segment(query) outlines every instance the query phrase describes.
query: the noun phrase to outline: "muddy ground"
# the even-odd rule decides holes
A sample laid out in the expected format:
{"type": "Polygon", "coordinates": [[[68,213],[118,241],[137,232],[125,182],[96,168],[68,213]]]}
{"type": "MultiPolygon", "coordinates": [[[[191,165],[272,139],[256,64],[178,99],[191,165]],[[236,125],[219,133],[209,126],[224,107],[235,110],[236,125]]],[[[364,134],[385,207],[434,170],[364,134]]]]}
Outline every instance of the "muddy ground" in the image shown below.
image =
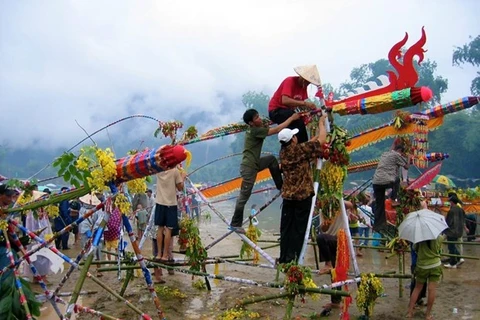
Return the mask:
{"type": "MultiPolygon", "coordinates": [[[[172,297],[160,296],[161,306],[167,319],[218,319],[226,310],[234,307],[238,301],[248,297],[270,295],[280,293],[280,289],[250,286],[234,282],[210,280],[212,291],[195,289],[191,284],[203,277],[196,277],[193,281],[191,276],[178,272],[173,275],[168,275],[164,271],[165,286],[171,289],[178,289],[185,297],[172,297]]],[[[480,262],[476,260],[467,260],[460,268],[453,270],[445,269],[443,279],[438,288],[433,312],[436,319],[480,319],[480,262]],[[453,313],[453,308],[458,309],[457,313],[453,313]]],[[[404,319],[409,297],[409,280],[404,280],[400,287],[404,296],[399,298],[399,281],[395,279],[383,279],[385,290],[385,296],[378,299],[372,319],[404,319]]],[[[82,296],[78,303],[122,319],[139,319],[138,315],[87,278],[82,290],[97,290],[97,294],[82,296]]],[[[360,270],[378,273],[398,271],[398,261],[396,257],[385,259],[390,254],[367,249],[363,257],[358,258],[360,270]]],[[[265,282],[275,280],[276,271],[271,269],[245,266],[234,264],[220,264],[219,274],[265,282]]],[[[126,298],[143,311],[156,318],[156,310],[142,278],[135,278],[130,284],[126,292],[126,298]]],[[[286,299],[275,299],[246,306],[247,310],[259,312],[261,319],[282,319],[285,314],[286,299]]],[[[306,304],[297,299],[292,315],[298,319],[317,319],[323,305],[330,301],[330,296],[322,295],[316,302],[307,296],[306,304]]],[[[209,250],[209,256],[214,257],[240,253],[241,241],[234,233],[209,250]]],[[[204,245],[211,243],[214,239],[226,232],[226,228],[218,221],[200,224],[204,245]]],[[[106,272],[102,280],[116,291],[120,291],[121,283],[117,278],[116,272],[106,272]]],[[[464,245],[463,250],[465,255],[480,257],[480,246],[464,245]]],[[[57,319],[56,315],[48,304],[45,304],[40,319],[57,319]]],[[[62,291],[67,292],[72,291],[79,273],[75,272],[62,291]]],[[[313,249],[309,247],[306,264],[315,268],[313,249]]],[[[314,275],[316,285],[329,284],[329,277],[314,275]]],[[[352,319],[356,319],[361,314],[353,302],[349,310],[352,319]]],[[[273,230],[265,232],[260,239],[277,240],[273,230]]],[[[52,287],[59,282],[61,275],[54,275],[49,278],[52,287]]],[[[278,247],[265,250],[273,257],[278,257],[278,247]]],[[[424,319],[424,307],[416,311],[416,319],[424,319]]],[[[76,319],[98,319],[92,315],[82,314],[76,319]]],[[[328,318],[339,319],[339,310],[334,310],[328,318]]],[[[146,256],[150,256],[150,244],[147,240],[144,250],[146,256]]],[[[66,253],[74,257],[80,248],[75,247],[66,253]]],[[[406,267],[409,272],[410,260],[408,253],[406,259],[406,267]]],[[[209,265],[206,272],[214,273],[214,265],[209,265]]],[[[350,290],[355,295],[356,286],[350,286],[350,290]]],[[[182,255],[176,253],[176,259],[183,259],[182,255]]],[[[261,258],[260,264],[267,262],[261,258]]],[[[262,243],[264,247],[270,244],[262,243]]]]}

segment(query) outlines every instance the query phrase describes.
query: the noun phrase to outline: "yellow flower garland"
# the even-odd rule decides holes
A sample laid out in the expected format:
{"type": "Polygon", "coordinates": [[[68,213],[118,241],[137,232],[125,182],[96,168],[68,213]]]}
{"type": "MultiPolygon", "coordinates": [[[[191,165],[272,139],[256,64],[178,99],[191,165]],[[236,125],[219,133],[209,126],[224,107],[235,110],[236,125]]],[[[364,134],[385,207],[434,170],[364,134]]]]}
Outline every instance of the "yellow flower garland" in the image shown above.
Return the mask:
{"type": "Polygon", "coordinates": [[[44,208],[46,213],[47,213],[50,218],[55,218],[59,216],[59,207],[55,205],[49,205],[44,208]]]}
{"type": "MultiPolygon", "coordinates": [[[[245,253],[249,259],[252,255],[253,252],[253,262],[254,264],[258,263],[259,259],[259,253],[255,250],[249,245],[247,243],[243,242],[240,253],[240,258],[244,258],[243,257],[245,253]]],[[[251,221],[246,231],[246,237],[251,240],[254,244],[257,244],[258,240],[261,235],[261,232],[256,226],[255,227],[251,221]]]]}
{"type": "Polygon", "coordinates": [[[129,214],[131,211],[131,205],[130,203],[124,194],[118,194],[115,198],[114,203],[116,207],[117,207],[122,214],[129,214]]]}
{"type": "Polygon", "coordinates": [[[361,274],[361,281],[357,292],[356,301],[357,307],[365,312],[365,315],[370,316],[373,314],[373,310],[375,303],[375,301],[384,291],[382,283],[379,278],[375,277],[373,273],[366,274],[361,274]]]}
{"type": "Polygon", "coordinates": [[[128,189],[129,193],[132,194],[144,193],[147,189],[146,178],[141,178],[132,180],[126,182],[128,189]]]}
{"type": "Polygon", "coordinates": [[[114,155],[110,148],[103,149],[96,147],[82,148],[79,156],[75,162],[75,168],[81,171],[87,171],[91,168],[94,168],[90,173],[90,177],[86,178],[88,186],[95,191],[103,191],[108,190],[107,184],[116,178],[116,168],[114,155]],[[93,148],[94,157],[90,154],[93,148]]]}

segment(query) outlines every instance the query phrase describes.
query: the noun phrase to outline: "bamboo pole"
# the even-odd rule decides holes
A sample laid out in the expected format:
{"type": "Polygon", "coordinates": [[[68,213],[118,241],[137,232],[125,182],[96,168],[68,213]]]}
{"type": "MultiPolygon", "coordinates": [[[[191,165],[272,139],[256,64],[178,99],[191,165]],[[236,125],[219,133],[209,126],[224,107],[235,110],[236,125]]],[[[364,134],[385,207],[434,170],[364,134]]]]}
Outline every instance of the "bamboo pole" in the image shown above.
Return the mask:
{"type": "MultiPolygon", "coordinates": [[[[141,316],[142,316],[146,313],[143,312],[139,309],[132,303],[128,300],[121,296],[114,290],[109,287],[104,283],[94,276],[87,270],[86,273],[87,277],[108,292],[121,301],[122,301],[131,309],[141,316]]],[[[82,268],[82,271],[86,269],[82,268]]]]}
{"type": "Polygon", "coordinates": [[[320,269],[319,264],[319,259],[318,254],[316,248],[317,247],[315,231],[313,226],[312,225],[311,232],[311,238],[315,240],[311,241],[313,242],[313,246],[314,256],[315,261],[316,269],[320,269]]]}
{"type": "Polygon", "coordinates": [[[390,250],[389,248],[385,247],[377,247],[373,246],[357,245],[352,245],[355,247],[365,249],[369,249],[386,250],[390,250]]]}
{"type": "Polygon", "coordinates": [[[96,310],[76,304],[74,307],[74,312],[79,313],[86,313],[94,315],[101,318],[101,319],[112,320],[122,320],[119,318],[117,318],[96,310]]]}
{"type": "Polygon", "coordinates": [[[128,218],[126,215],[122,215],[123,226],[124,225],[126,229],[132,245],[135,255],[137,259],[137,263],[142,267],[142,271],[149,291],[157,311],[157,313],[160,319],[165,319],[165,316],[161,307],[159,299],[154,289],[153,283],[150,272],[147,267],[144,258],[138,245],[137,240],[130,223],[128,218]]]}
{"type": "MultiPolygon", "coordinates": [[[[404,274],[404,252],[400,252],[398,255],[399,259],[399,274],[402,275],[404,274]]],[[[403,282],[402,278],[399,278],[399,298],[402,298],[403,296],[403,282]]]]}
{"type": "MultiPolygon", "coordinates": [[[[217,275],[209,273],[194,271],[187,269],[174,269],[181,273],[198,276],[202,276],[202,277],[206,276],[210,279],[214,279],[246,284],[251,285],[262,287],[281,288],[283,284],[275,282],[271,282],[255,281],[253,280],[240,278],[221,275],[217,275]]],[[[158,267],[165,268],[166,266],[157,262],[152,262],[151,265],[158,267]]]]}
{"type": "Polygon", "coordinates": [[[70,319],[72,315],[81,290],[83,286],[86,277],[89,269],[94,257],[96,251],[100,243],[101,237],[104,229],[110,217],[110,213],[106,212],[97,230],[93,239],[91,247],[86,260],[80,272],[80,274],[76,284],[74,288],[72,296],[66,309],[65,318],[70,319]]]}
{"type": "Polygon", "coordinates": [[[75,265],[71,265],[69,269],[60,282],[54,291],[54,294],[58,294],[60,290],[69,278],[73,271],[77,268],[78,264],[84,256],[86,252],[86,248],[90,247],[91,245],[92,239],[89,239],[82,250],[77,256],[75,260],[75,265]]]}
{"type": "MultiPolygon", "coordinates": [[[[22,283],[21,285],[20,276],[18,271],[18,267],[13,270],[13,275],[15,279],[15,285],[19,295],[20,302],[25,311],[26,319],[33,319],[33,318],[29,309],[27,300],[24,293],[22,283]]],[[[12,248],[9,239],[9,238],[5,231],[4,236],[6,243],[6,254],[12,264],[15,264],[15,257],[14,259],[12,248]]]]}
{"type": "Polygon", "coordinates": [[[452,257],[456,257],[460,258],[476,260],[480,260],[480,258],[478,257],[472,256],[458,255],[452,254],[442,253],[441,256],[452,257]]]}
{"type": "Polygon", "coordinates": [[[413,275],[407,274],[374,274],[375,277],[379,278],[383,278],[400,279],[411,279],[413,275]]]}
{"type": "MultiPolygon", "coordinates": [[[[256,251],[264,258],[272,264],[272,266],[275,265],[275,260],[243,234],[239,233],[236,233],[240,238],[252,248],[256,251]]],[[[222,213],[218,211],[215,207],[213,207],[206,197],[195,187],[191,180],[187,177],[186,179],[190,182],[194,190],[210,208],[225,224],[229,225],[227,220],[222,213]]],[[[256,217],[260,212],[262,210],[276,199],[280,194],[279,192],[278,194],[263,206],[259,210],[256,214],[245,219],[242,223],[242,225],[248,221],[250,217],[256,217]]],[[[206,250],[210,249],[213,245],[219,242],[219,240],[205,247],[206,250]]],[[[231,230],[221,237],[222,239],[230,234],[235,232],[231,230]]]]}
{"type": "Polygon", "coordinates": [[[383,241],[387,241],[390,239],[384,238],[378,238],[368,237],[352,236],[352,239],[361,240],[374,240],[383,241]]]}
{"type": "MultiPolygon", "coordinates": [[[[126,274],[126,276],[121,289],[119,295],[123,297],[126,290],[129,282],[133,277],[134,271],[133,269],[129,269],[126,274]]],[[[114,268],[117,269],[118,271],[118,268],[114,268]]]]}
{"type": "Polygon", "coordinates": [[[289,293],[279,293],[281,294],[268,295],[264,296],[252,297],[247,298],[242,300],[237,303],[237,307],[244,306],[250,304],[271,300],[275,299],[284,298],[290,295],[289,293]]]}
{"type": "Polygon", "coordinates": [[[480,245],[480,242],[471,242],[455,241],[444,241],[441,243],[446,244],[453,244],[470,245],[480,245]]]}
{"type": "MultiPolygon", "coordinates": [[[[44,297],[49,301],[59,318],[61,318],[62,314],[56,302],[64,302],[63,299],[59,298],[49,291],[42,277],[38,272],[36,268],[29,257],[26,257],[26,261],[30,268],[32,272],[34,278],[40,285],[40,286],[44,292],[44,297]]],[[[12,232],[10,235],[14,243],[19,249],[22,254],[26,254],[26,249],[22,244],[16,233],[12,232]]]]}

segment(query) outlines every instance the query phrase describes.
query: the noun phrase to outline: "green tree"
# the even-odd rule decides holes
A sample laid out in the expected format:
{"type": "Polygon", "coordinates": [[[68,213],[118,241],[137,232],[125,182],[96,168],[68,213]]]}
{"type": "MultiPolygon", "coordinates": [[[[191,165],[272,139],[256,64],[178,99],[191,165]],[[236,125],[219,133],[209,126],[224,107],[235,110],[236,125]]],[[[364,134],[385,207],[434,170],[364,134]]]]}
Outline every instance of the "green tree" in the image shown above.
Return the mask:
{"type": "MultiPolygon", "coordinates": [[[[461,47],[456,47],[453,53],[452,62],[454,66],[460,66],[464,64],[470,64],[479,68],[480,64],[480,34],[477,37],[473,39],[470,36],[471,41],[467,44],[465,44],[461,47]]],[[[477,76],[472,80],[471,89],[470,87],[472,95],[480,96],[480,72],[477,70],[477,76]]]]}

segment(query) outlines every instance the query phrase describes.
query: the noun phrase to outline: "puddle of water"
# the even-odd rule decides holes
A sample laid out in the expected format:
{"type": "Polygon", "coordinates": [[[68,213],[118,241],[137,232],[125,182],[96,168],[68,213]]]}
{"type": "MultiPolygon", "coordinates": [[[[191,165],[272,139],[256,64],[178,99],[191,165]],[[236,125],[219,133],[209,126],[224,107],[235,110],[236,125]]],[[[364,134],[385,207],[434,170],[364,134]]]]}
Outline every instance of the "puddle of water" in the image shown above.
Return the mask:
{"type": "Polygon", "coordinates": [[[190,302],[189,306],[186,311],[184,315],[190,319],[200,319],[201,315],[205,310],[212,309],[215,305],[220,299],[221,295],[224,291],[224,289],[212,286],[212,290],[204,295],[197,297],[193,298],[190,302]]]}

